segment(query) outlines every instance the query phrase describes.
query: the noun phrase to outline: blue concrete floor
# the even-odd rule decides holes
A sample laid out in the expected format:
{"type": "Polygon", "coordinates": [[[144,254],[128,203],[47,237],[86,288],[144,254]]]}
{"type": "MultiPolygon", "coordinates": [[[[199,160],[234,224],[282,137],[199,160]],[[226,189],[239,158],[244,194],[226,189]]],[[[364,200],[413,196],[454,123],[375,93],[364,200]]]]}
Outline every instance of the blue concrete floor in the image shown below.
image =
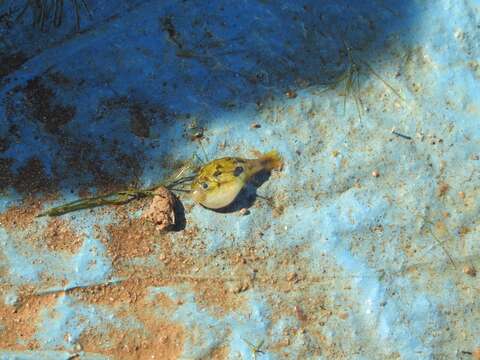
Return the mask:
{"type": "Polygon", "coordinates": [[[479,346],[479,241],[480,137],[478,5],[472,2],[438,1],[261,1],[122,1],[90,1],[64,2],[61,23],[55,20],[55,1],[47,1],[43,24],[37,10],[17,1],[4,1],[0,6],[0,308],[0,359],[106,359],[378,359],[467,359],[479,346]],[[215,212],[194,204],[187,194],[178,194],[185,210],[185,228],[178,232],[159,233],[140,220],[148,199],[124,206],[81,211],[55,219],[34,217],[44,209],[86,196],[133,187],[148,187],[169,176],[192,157],[212,159],[227,156],[253,157],[252,151],[278,150],[285,160],[285,169],[251,185],[229,212],[215,212]],[[240,208],[249,206],[250,214],[241,215],[240,208]]]}

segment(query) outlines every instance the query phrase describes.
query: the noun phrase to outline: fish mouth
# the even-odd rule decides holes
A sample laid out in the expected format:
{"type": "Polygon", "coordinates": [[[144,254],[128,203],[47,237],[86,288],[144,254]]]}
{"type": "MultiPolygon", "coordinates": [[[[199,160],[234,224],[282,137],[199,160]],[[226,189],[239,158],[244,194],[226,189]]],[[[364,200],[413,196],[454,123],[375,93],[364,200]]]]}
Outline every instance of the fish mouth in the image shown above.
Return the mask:
{"type": "Polygon", "coordinates": [[[204,201],[205,199],[205,194],[203,191],[197,190],[195,190],[191,192],[191,197],[195,202],[200,203],[204,201]]]}

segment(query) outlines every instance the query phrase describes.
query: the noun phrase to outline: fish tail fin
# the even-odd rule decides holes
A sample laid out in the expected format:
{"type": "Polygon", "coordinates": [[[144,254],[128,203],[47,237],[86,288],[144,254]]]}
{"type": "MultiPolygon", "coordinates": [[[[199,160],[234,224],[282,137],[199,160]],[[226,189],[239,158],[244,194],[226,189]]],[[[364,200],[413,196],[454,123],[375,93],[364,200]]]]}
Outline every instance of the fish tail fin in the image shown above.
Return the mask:
{"type": "Polygon", "coordinates": [[[259,156],[258,160],[259,160],[262,167],[264,169],[268,171],[273,170],[281,170],[283,167],[283,160],[282,158],[277,151],[273,150],[259,156]]]}

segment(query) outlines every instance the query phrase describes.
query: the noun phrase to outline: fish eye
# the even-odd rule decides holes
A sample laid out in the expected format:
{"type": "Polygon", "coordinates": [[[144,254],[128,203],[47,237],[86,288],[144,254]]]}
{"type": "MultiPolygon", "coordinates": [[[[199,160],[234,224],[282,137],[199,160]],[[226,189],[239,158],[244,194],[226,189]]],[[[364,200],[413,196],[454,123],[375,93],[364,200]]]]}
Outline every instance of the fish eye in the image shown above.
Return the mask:
{"type": "Polygon", "coordinates": [[[238,166],[234,169],[234,171],[233,175],[237,177],[242,173],[244,169],[242,168],[244,167],[238,166]]]}
{"type": "Polygon", "coordinates": [[[207,189],[209,187],[208,183],[204,182],[201,184],[201,185],[203,189],[207,189]]]}

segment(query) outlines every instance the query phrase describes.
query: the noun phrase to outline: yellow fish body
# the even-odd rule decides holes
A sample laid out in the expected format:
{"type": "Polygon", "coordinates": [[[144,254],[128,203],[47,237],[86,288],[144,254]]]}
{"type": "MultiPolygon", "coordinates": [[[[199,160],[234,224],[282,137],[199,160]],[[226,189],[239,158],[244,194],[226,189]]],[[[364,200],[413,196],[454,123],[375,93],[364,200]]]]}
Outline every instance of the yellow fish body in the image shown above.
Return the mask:
{"type": "Polygon", "coordinates": [[[191,196],[194,201],[210,209],[218,209],[223,208],[231,204],[251,177],[262,170],[269,171],[273,169],[281,169],[283,162],[279,154],[275,151],[271,151],[258,157],[257,159],[247,159],[232,157],[227,157],[214,160],[201,167],[191,186],[191,196]]]}

